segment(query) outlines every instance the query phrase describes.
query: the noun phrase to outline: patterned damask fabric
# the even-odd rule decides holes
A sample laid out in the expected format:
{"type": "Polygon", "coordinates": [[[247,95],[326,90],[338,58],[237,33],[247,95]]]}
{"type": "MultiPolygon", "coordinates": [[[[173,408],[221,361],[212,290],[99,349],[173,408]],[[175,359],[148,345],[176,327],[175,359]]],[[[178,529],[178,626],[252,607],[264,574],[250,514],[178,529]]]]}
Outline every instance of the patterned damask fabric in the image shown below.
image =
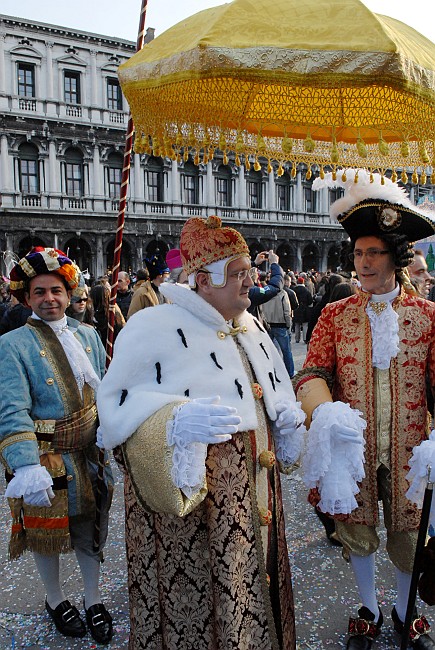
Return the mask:
{"type": "MultiPolygon", "coordinates": [[[[348,518],[347,523],[377,525],[379,520],[377,480],[377,433],[376,388],[372,363],[372,347],[371,330],[366,308],[370,295],[361,292],[349,298],[326,306],[313,332],[302,376],[324,377],[326,373],[334,378],[333,399],[349,403],[351,407],[360,410],[367,422],[365,460],[366,478],[362,481],[360,493],[356,496],[359,506],[348,518]]],[[[391,442],[390,459],[392,475],[392,508],[393,530],[400,531],[418,529],[421,513],[404,497],[409,485],[406,479],[413,447],[427,437],[426,369],[428,369],[431,387],[435,386],[435,305],[429,301],[405,294],[403,290],[393,304],[393,308],[397,311],[399,324],[399,353],[391,362],[389,373],[391,392],[391,442]]]]}
{"type": "Polygon", "coordinates": [[[145,511],[137,502],[127,474],[125,478],[126,530],[131,629],[129,650],[274,650],[279,648],[290,650],[295,648],[294,614],[290,570],[285,535],[279,476],[276,466],[269,473],[269,507],[274,516],[269,531],[266,564],[260,535],[252,464],[256,463],[255,435],[237,434],[229,442],[210,446],[207,461],[208,494],[204,502],[184,518],[145,511]],[[266,572],[271,580],[268,587],[266,572]]]}

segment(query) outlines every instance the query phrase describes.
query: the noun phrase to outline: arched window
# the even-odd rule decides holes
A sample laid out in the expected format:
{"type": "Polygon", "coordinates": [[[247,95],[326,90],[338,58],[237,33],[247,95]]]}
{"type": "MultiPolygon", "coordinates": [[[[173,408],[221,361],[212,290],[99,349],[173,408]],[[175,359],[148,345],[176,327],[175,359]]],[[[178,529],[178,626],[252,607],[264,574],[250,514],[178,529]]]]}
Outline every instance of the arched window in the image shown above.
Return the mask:
{"type": "Polygon", "coordinates": [[[146,177],[147,197],[150,202],[164,202],[164,184],[163,165],[163,161],[161,157],[156,157],[152,156],[148,158],[146,166],[146,177]]]}
{"type": "Polygon", "coordinates": [[[216,204],[217,206],[226,207],[232,206],[232,182],[231,180],[232,174],[230,166],[221,164],[218,169],[215,176],[216,204]]]}
{"type": "Polygon", "coordinates": [[[182,190],[182,199],[184,203],[195,205],[199,203],[199,169],[192,161],[188,160],[185,164],[181,174],[182,190]]]}
{"type": "Polygon", "coordinates": [[[285,211],[290,212],[293,208],[293,201],[295,182],[293,184],[289,173],[285,172],[281,177],[277,177],[275,182],[276,190],[276,198],[277,210],[281,211],[285,211]]]}
{"type": "Polygon", "coordinates": [[[262,171],[256,171],[251,168],[247,175],[247,191],[248,207],[255,209],[261,209],[263,200],[262,193],[262,171]]]}
{"type": "Polygon", "coordinates": [[[108,194],[111,199],[119,199],[120,195],[122,173],[123,161],[123,157],[119,154],[115,153],[111,153],[108,157],[107,178],[108,194]]]}
{"type": "Polygon", "coordinates": [[[19,174],[20,190],[22,194],[39,194],[40,192],[39,170],[38,159],[38,150],[32,143],[22,143],[19,148],[19,174]]]}
{"type": "Polygon", "coordinates": [[[84,178],[83,155],[78,149],[70,148],[65,153],[65,187],[67,196],[76,197],[80,197],[84,195],[84,178]]]}

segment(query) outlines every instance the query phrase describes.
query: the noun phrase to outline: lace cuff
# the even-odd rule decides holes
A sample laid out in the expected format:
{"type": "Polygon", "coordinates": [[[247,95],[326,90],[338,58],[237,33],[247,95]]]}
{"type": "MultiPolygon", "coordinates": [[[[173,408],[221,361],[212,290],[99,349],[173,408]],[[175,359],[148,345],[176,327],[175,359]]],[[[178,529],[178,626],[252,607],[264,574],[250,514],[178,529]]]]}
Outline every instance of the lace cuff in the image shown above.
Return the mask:
{"type": "MultiPolygon", "coordinates": [[[[411,468],[406,478],[411,484],[405,496],[420,508],[422,508],[424,495],[428,480],[428,467],[431,467],[429,479],[431,482],[435,482],[435,430],[433,430],[430,435],[428,440],[423,441],[413,449],[413,454],[409,462],[411,468]]],[[[435,500],[432,495],[432,502],[430,516],[430,524],[435,527],[435,500]]]]}
{"type": "Polygon", "coordinates": [[[321,511],[331,514],[348,514],[357,507],[355,496],[359,491],[358,483],[365,477],[364,466],[364,444],[354,444],[331,435],[331,427],[338,422],[359,432],[362,438],[366,424],[362,417],[360,412],[341,402],[327,402],[316,408],[313,414],[313,419],[309,430],[306,451],[303,458],[303,480],[308,488],[317,487],[321,498],[318,507],[321,511]]]}
{"type": "Polygon", "coordinates": [[[36,465],[27,465],[16,469],[14,478],[9,482],[4,496],[11,498],[19,498],[25,495],[29,495],[42,490],[47,489],[53,485],[53,480],[44,466],[34,464],[36,465]]]}
{"type": "Polygon", "coordinates": [[[186,442],[175,430],[175,421],[171,419],[167,423],[166,428],[167,442],[169,446],[173,448],[171,474],[172,481],[185,495],[189,499],[203,487],[206,470],[205,463],[207,452],[207,445],[199,442],[186,442]]]}

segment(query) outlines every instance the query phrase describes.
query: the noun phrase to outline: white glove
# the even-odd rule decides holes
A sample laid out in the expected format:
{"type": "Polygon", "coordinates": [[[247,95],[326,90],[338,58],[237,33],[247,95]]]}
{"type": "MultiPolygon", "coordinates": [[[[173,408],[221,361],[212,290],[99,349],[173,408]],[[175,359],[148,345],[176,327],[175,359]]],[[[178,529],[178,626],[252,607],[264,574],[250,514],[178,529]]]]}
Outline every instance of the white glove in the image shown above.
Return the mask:
{"type": "Polygon", "coordinates": [[[285,466],[291,466],[295,464],[300,457],[304,444],[304,438],[306,431],[304,424],[306,415],[300,407],[300,402],[281,402],[276,405],[276,411],[278,416],[274,423],[273,431],[275,444],[276,458],[285,466]]]}
{"type": "MultiPolygon", "coordinates": [[[[207,444],[224,442],[231,439],[232,434],[236,433],[241,422],[241,418],[237,414],[236,408],[219,405],[220,396],[209,398],[201,398],[193,400],[175,409],[174,419],[170,438],[181,438],[184,443],[197,442],[207,444]]],[[[175,444],[169,440],[169,444],[175,444]]]]}
{"type": "Polygon", "coordinates": [[[98,448],[103,449],[104,449],[103,438],[103,433],[100,425],[97,429],[96,436],[96,441],[95,443],[98,448]]]}
{"type": "Polygon", "coordinates": [[[306,416],[305,412],[300,407],[301,402],[291,402],[287,403],[281,402],[276,405],[276,411],[278,416],[275,422],[277,429],[277,433],[281,435],[291,435],[298,429],[303,426],[306,416]]]}
{"type": "MultiPolygon", "coordinates": [[[[346,425],[341,422],[337,422],[332,424],[331,424],[329,429],[332,442],[341,441],[357,444],[363,444],[364,439],[361,433],[360,424],[356,422],[356,427],[346,425]]],[[[313,412],[312,420],[319,418],[320,423],[322,419],[322,411],[327,404],[329,409],[334,408],[337,413],[337,419],[340,420],[341,411],[342,407],[348,406],[341,402],[326,402],[319,405],[313,412]]]]}
{"type": "Polygon", "coordinates": [[[18,498],[23,497],[25,503],[29,505],[44,507],[50,507],[51,503],[50,499],[53,499],[55,495],[52,489],[53,482],[49,473],[44,466],[36,465],[28,465],[17,468],[14,473],[14,477],[9,483],[4,496],[11,498],[18,498]]]}

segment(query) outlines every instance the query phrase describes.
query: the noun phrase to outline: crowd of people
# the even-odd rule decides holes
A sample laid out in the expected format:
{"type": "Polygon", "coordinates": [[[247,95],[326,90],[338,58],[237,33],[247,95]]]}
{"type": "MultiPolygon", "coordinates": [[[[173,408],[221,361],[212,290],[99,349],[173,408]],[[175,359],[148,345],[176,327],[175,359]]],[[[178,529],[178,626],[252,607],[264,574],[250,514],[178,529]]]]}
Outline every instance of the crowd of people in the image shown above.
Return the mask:
{"type": "MultiPolygon", "coordinates": [[[[130,649],[175,650],[179,648],[231,650],[252,647],[294,650],[297,644],[290,563],[285,540],[285,518],[279,476],[300,467],[309,498],[332,543],[338,545],[353,570],[361,601],[357,616],[349,619],[347,650],[369,650],[381,631],[384,618],[378,604],[374,575],[381,501],[387,533],[387,552],[396,572],[397,594],[391,615],[396,632],[403,633],[419,525],[421,487],[416,487],[419,457],[435,463],[435,441],[430,433],[435,379],[435,290],[423,253],[411,243],[435,233],[435,222],[407,199],[395,182],[359,171],[358,185],[351,176],[331,210],[348,234],[339,268],[324,273],[284,271],[274,250],[259,252],[253,261],[243,236],[214,217],[189,219],[183,226],[179,248],[148,259],[133,279],[125,270],[118,274],[114,356],[106,373],[104,346],[108,333],[110,282],[108,275],[87,286],[78,266],[58,249],[34,248],[16,264],[1,288],[0,316],[3,387],[0,396],[0,458],[5,468],[12,523],[9,550],[11,560],[30,550],[46,592],[45,609],[62,635],[81,638],[89,631],[96,643],[109,644],[114,632],[112,617],[99,595],[99,571],[107,536],[113,481],[108,453],[111,449],[124,477],[126,555],[130,611],[130,649]],[[74,550],[83,580],[85,620],[64,593],[59,578],[60,555],[74,550]],[[291,348],[291,336],[308,346],[304,367],[296,373],[291,348]]],[[[414,609],[410,631],[411,646],[421,650],[435,650],[428,623],[414,609]]],[[[327,173],[321,183],[336,183],[327,173]]]]}

